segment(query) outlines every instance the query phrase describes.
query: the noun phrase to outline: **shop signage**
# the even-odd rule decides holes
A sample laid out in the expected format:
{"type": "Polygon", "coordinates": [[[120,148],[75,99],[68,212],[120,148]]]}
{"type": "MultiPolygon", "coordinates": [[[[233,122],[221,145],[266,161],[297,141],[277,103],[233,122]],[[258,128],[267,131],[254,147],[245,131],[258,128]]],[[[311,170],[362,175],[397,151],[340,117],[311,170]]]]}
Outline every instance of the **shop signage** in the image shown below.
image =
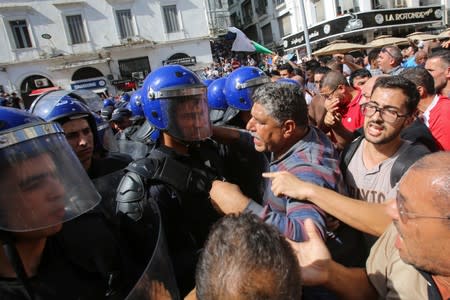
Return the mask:
{"type": "MultiPolygon", "coordinates": [[[[442,22],[443,10],[441,6],[429,6],[425,7],[402,9],[376,10],[365,12],[348,14],[330,21],[323,22],[308,29],[310,42],[317,42],[321,40],[336,36],[341,36],[370,29],[409,25],[438,22],[442,22]]],[[[284,38],[283,45],[285,50],[305,46],[305,40],[303,31],[284,38]]]]}
{"type": "Polygon", "coordinates": [[[91,89],[106,88],[106,81],[103,79],[100,79],[96,80],[87,80],[79,81],[72,83],[71,84],[71,88],[72,90],[87,89],[91,89]]]}

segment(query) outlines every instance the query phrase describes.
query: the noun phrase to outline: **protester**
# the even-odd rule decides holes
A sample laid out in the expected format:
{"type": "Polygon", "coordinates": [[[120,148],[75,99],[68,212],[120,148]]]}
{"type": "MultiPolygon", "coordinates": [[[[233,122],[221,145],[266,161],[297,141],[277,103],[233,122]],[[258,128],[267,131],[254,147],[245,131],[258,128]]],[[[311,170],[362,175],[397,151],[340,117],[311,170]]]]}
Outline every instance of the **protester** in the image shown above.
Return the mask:
{"type": "Polygon", "coordinates": [[[440,96],[435,93],[434,80],[430,73],[426,70],[422,68],[408,68],[401,72],[400,75],[412,81],[416,85],[420,95],[420,100],[418,106],[418,116],[429,129],[435,140],[440,150],[444,150],[446,151],[450,150],[450,134],[449,130],[450,124],[450,100],[442,95],[440,96]]]}
{"type": "Polygon", "coordinates": [[[389,45],[382,48],[379,53],[377,61],[379,69],[385,74],[392,75],[397,75],[404,69],[401,65],[403,58],[401,51],[398,47],[393,45],[389,45]]]}
{"type": "MultiPolygon", "coordinates": [[[[275,83],[268,83],[257,88],[252,97],[254,102],[251,113],[252,117],[246,126],[249,133],[228,128],[215,128],[213,137],[226,139],[230,142],[238,142],[246,147],[253,147],[259,152],[270,152],[271,156],[270,171],[288,170],[300,178],[318,185],[342,192],[342,179],[338,166],[337,154],[328,138],[316,128],[308,126],[307,109],[305,101],[300,89],[292,85],[282,85],[275,83]]],[[[316,225],[325,238],[327,230],[323,215],[320,210],[306,202],[298,201],[282,196],[278,197],[272,193],[270,183],[266,186],[262,205],[244,195],[237,186],[228,182],[214,181],[210,193],[213,204],[217,209],[226,214],[244,212],[252,212],[262,218],[267,224],[272,224],[287,237],[296,240],[303,240],[303,220],[308,217],[313,217],[316,225]]]]}
{"type": "Polygon", "coordinates": [[[364,119],[360,106],[361,95],[361,91],[350,86],[344,76],[340,73],[336,71],[330,71],[322,79],[320,85],[320,93],[325,99],[324,105],[327,112],[324,119],[324,124],[330,128],[332,133],[332,138],[336,143],[338,148],[342,149],[345,146],[347,138],[345,136],[352,133],[363,125],[364,119]]]}
{"type": "Polygon", "coordinates": [[[198,300],[241,299],[302,299],[302,288],[300,270],[297,260],[290,246],[283,236],[274,228],[266,224],[251,213],[236,215],[232,214],[224,217],[214,225],[202,252],[196,271],[196,295],[198,300]]]}
{"type": "MultiPolygon", "coordinates": [[[[366,242],[367,250],[371,247],[374,241],[373,236],[380,236],[389,225],[390,219],[386,212],[386,207],[390,205],[389,199],[394,197],[398,180],[411,163],[430,151],[422,145],[414,145],[401,139],[400,132],[412,122],[415,109],[419,100],[419,95],[413,83],[400,76],[379,77],[376,82],[369,102],[363,104],[362,109],[366,117],[364,123],[364,135],[353,142],[351,150],[346,150],[341,159],[343,172],[350,197],[342,195],[330,190],[300,180],[287,172],[281,172],[264,176],[273,178],[271,189],[275,195],[283,195],[297,199],[310,201],[348,225],[366,233],[366,242]]],[[[363,245],[357,245],[363,251],[363,245]]]]}
{"type": "Polygon", "coordinates": [[[292,244],[297,253],[302,271],[304,284],[323,285],[337,293],[341,298],[350,299],[372,299],[378,296],[387,299],[448,299],[450,294],[450,261],[448,257],[450,242],[450,232],[448,224],[450,220],[450,203],[448,187],[450,183],[450,154],[446,152],[438,152],[424,157],[415,163],[407,172],[401,180],[396,198],[389,206],[389,214],[393,221],[396,230],[386,232],[372,249],[367,265],[367,270],[354,268],[349,269],[332,261],[320,237],[311,221],[306,220],[306,228],[309,238],[308,242],[292,244]],[[414,268],[416,273],[406,264],[410,264],[414,268]],[[401,261],[395,257],[401,257],[401,261]]]}

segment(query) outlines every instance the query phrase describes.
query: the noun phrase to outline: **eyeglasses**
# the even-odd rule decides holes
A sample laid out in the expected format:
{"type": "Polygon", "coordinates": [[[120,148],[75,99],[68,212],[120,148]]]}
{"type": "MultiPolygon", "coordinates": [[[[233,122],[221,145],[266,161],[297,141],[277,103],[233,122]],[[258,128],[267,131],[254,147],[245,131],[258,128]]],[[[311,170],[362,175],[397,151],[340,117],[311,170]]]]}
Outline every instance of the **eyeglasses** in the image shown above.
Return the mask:
{"type": "Polygon", "coordinates": [[[335,92],[339,87],[339,85],[335,87],[331,92],[327,94],[321,94],[323,93],[319,94],[326,99],[329,99],[335,92]]]}
{"type": "Polygon", "coordinates": [[[392,54],[388,49],[388,48],[383,47],[380,51],[380,52],[385,53],[387,53],[391,58],[395,59],[395,58],[392,54]]]}
{"type": "Polygon", "coordinates": [[[447,217],[441,216],[430,216],[418,214],[406,211],[405,207],[404,206],[404,199],[397,191],[396,203],[398,210],[401,222],[405,224],[407,223],[409,219],[415,219],[420,218],[433,219],[450,220],[450,216],[445,216],[447,217]]]}
{"type": "Polygon", "coordinates": [[[365,103],[361,105],[361,113],[367,117],[371,117],[377,112],[379,112],[381,117],[385,122],[392,123],[396,122],[398,118],[402,118],[410,116],[408,115],[410,114],[401,115],[395,110],[391,108],[382,108],[370,103],[365,103]]]}

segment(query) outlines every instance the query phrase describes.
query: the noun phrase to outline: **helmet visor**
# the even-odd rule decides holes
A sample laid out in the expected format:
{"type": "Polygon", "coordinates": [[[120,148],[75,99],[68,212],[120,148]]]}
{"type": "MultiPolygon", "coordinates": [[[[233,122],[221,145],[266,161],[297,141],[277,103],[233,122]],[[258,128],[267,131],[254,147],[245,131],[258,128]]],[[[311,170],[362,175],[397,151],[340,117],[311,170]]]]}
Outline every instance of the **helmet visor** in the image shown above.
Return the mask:
{"type": "Polygon", "coordinates": [[[0,186],[2,193],[0,193],[0,230],[19,232],[32,231],[59,225],[80,215],[96,206],[100,201],[100,197],[65,138],[62,132],[51,132],[44,130],[44,134],[38,135],[34,131],[39,131],[37,127],[52,126],[48,123],[4,133],[1,137],[13,142],[4,147],[0,147],[0,186]]]}
{"type": "Polygon", "coordinates": [[[210,137],[212,135],[212,131],[207,102],[206,97],[203,93],[198,95],[180,96],[181,97],[169,98],[161,101],[161,108],[168,125],[167,130],[172,136],[180,140],[189,142],[194,141],[200,141],[210,137]]]}

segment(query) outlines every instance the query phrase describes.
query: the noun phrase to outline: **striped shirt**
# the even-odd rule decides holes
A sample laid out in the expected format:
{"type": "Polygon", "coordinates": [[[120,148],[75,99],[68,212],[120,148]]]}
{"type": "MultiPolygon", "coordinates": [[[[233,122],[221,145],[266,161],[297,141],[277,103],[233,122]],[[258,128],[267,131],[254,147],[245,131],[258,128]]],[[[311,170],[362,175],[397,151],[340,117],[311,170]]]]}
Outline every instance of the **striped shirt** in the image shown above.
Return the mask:
{"type": "MultiPolygon", "coordinates": [[[[344,189],[343,179],[339,167],[339,161],[338,154],[329,138],[322,132],[314,127],[310,127],[308,134],[295,144],[283,155],[278,160],[273,160],[273,155],[270,165],[270,172],[281,171],[288,171],[296,175],[299,179],[319,185],[336,191],[342,193],[344,189]]],[[[301,201],[287,197],[276,197],[271,190],[271,181],[267,180],[263,200],[263,206],[252,200],[251,200],[245,211],[250,211],[261,217],[265,222],[273,225],[279,229],[286,237],[296,241],[305,241],[305,235],[303,221],[308,218],[312,219],[324,238],[326,233],[325,214],[318,206],[306,201],[301,201]]],[[[250,135],[247,140],[251,143],[253,143],[250,135]]]]}

